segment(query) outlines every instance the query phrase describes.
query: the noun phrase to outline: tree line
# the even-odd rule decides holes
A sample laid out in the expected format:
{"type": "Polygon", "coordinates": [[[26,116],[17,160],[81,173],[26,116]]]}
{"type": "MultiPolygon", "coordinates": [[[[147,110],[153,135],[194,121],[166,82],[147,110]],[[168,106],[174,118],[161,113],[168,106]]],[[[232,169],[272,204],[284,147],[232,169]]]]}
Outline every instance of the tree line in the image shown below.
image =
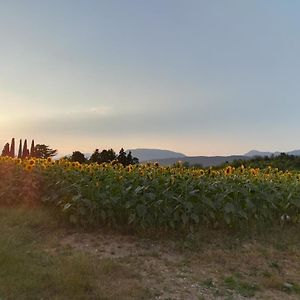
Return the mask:
{"type": "Polygon", "coordinates": [[[230,163],[220,166],[220,168],[230,165],[234,167],[238,167],[242,165],[246,167],[257,168],[263,169],[269,166],[273,168],[277,168],[282,171],[290,170],[295,170],[299,171],[300,169],[300,156],[291,155],[284,153],[280,153],[280,155],[276,155],[260,157],[254,157],[250,159],[245,160],[239,159],[241,160],[236,160],[230,163]]]}
{"type": "MultiPolygon", "coordinates": [[[[88,159],[85,155],[79,151],[74,151],[71,156],[66,156],[63,158],[73,162],[86,163],[99,163],[97,164],[115,162],[120,163],[124,166],[138,164],[139,162],[138,158],[132,156],[131,152],[126,153],[122,147],[117,155],[113,149],[105,149],[100,152],[97,148],[88,159]]],[[[6,143],[2,151],[2,156],[15,157],[22,159],[31,157],[38,158],[47,158],[55,156],[57,153],[57,149],[51,149],[48,145],[42,144],[35,144],[34,140],[32,140],[30,148],[28,148],[27,139],[24,139],[24,144],[20,138],[18,152],[16,152],[15,138],[12,138],[11,143],[6,143]]]]}
{"type": "Polygon", "coordinates": [[[48,146],[44,144],[35,144],[34,140],[32,140],[30,148],[29,149],[27,143],[27,139],[25,139],[23,144],[22,139],[20,139],[19,144],[18,151],[16,154],[15,139],[16,138],[12,138],[11,143],[6,143],[2,151],[2,156],[6,156],[14,158],[15,157],[22,159],[30,157],[41,158],[46,158],[55,156],[57,154],[57,150],[56,149],[52,149],[48,146]]]}
{"type": "Polygon", "coordinates": [[[126,155],[126,153],[123,148],[121,148],[117,156],[116,152],[112,149],[105,150],[107,149],[105,149],[100,152],[97,148],[92,154],[89,159],[85,157],[85,155],[79,151],[74,151],[70,157],[65,157],[65,159],[67,159],[73,162],[86,163],[99,163],[97,164],[115,162],[120,163],[124,166],[136,164],[140,163],[139,162],[138,158],[132,156],[132,154],[130,150],[126,155]]]}

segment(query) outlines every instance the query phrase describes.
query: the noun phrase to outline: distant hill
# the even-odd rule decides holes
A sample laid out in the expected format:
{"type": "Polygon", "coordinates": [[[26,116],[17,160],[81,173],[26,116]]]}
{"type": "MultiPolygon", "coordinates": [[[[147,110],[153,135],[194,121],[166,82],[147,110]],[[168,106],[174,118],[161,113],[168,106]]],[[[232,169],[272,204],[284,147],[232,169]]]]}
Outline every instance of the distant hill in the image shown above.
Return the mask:
{"type": "Polygon", "coordinates": [[[247,156],[251,157],[260,156],[270,156],[274,154],[273,152],[264,152],[256,150],[252,150],[248,152],[244,155],[247,156]]]}
{"type": "Polygon", "coordinates": [[[136,149],[130,149],[126,150],[127,154],[130,150],[131,152],[133,157],[137,157],[138,158],[140,162],[154,160],[166,159],[173,158],[181,158],[186,157],[185,154],[180,153],[168,150],[156,149],[147,149],[140,148],[136,149]]]}
{"type": "Polygon", "coordinates": [[[203,167],[216,166],[229,162],[229,163],[235,160],[244,159],[242,160],[249,159],[250,159],[250,157],[246,157],[242,155],[233,155],[231,156],[192,156],[190,157],[186,156],[184,157],[170,158],[155,160],[151,160],[149,161],[153,162],[157,161],[160,165],[165,166],[172,165],[177,162],[180,161],[189,163],[191,165],[198,165],[196,164],[203,166],[203,167]]]}
{"type": "Polygon", "coordinates": [[[300,150],[295,150],[287,152],[287,154],[296,156],[300,156],[300,150]]]}
{"type": "MultiPolygon", "coordinates": [[[[273,155],[276,156],[280,155],[281,152],[278,151],[274,152],[266,152],[255,150],[251,150],[245,154],[245,156],[252,157],[259,156],[263,157],[265,156],[269,156],[269,157],[273,155]]],[[[283,152],[289,155],[300,156],[300,150],[292,150],[294,151],[283,152]]]]}

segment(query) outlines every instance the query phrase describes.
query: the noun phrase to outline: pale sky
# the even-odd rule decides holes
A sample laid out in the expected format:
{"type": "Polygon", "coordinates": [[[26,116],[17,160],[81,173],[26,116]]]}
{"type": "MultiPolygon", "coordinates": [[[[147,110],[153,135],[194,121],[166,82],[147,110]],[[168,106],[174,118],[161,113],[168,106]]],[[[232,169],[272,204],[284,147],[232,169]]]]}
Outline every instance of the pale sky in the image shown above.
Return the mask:
{"type": "Polygon", "coordinates": [[[188,155],[217,155],[242,154],[252,149],[276,151],[286,151],[300,148],[300,1],[292,0],[142,0],[0,0],[0,147],[12,138],[35,139],[36,143],[45,143],[65,154],[77,150],[90,153],[96,148],[113,148],[117,151],[121,148],[160,148],[182,152],[188,155]]]}

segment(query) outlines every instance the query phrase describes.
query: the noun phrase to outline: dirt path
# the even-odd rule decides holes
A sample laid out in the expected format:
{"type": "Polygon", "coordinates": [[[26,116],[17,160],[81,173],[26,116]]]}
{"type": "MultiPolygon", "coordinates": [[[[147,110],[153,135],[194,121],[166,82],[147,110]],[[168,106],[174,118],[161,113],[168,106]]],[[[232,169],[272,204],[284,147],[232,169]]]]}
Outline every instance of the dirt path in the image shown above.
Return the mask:
{"type": "Polygon", "coordinates": [[[157,241],[130,236],[99,232],[87,233],[70,232],[58,235],[54,247],[49,251],[56,251],[60,248],[64,249],[75,250],[92,253],[96,259],[110,259],[134,269],[140,276],[143,286],[151,291],[152,299],[188,299],[192,300],[205,299],[300,299],[300,269],[294,261],[300,261],[300,251],[295,249],[282,251],[256,243],[246,243],[237,248],[221,250],[218,246],[212,244],[205,248],[197,251],[180,250],[174,241],[165,242],[157,241]]]}

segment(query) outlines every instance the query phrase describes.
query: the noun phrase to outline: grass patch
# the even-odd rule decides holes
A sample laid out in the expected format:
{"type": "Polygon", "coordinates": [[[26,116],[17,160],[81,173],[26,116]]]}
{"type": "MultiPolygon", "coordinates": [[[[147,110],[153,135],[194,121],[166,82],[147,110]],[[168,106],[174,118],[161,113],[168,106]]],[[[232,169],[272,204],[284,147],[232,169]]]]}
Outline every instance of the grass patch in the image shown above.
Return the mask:
{"type": "Polygon", "coordinates": [[[139,275],[125,265],[109,259],[98,259],[88,253],[83,253],[79,251],[59,251],[52,254],[46,251],[47,239],[57,232],[59,225],[56,219],[44,209],[40,208],[27,209],[23,208],[18,209],[0,208],[0,299],[120,299],[150,299],[150,294],[139,282],[139,275]]]}
{"type": "Polygon", "coordinates": [[[300,285],[296,283],[290,282],[285,282],[282,286],[282,290],[285,292],[289,293],[293,293],[299,295],[300,295],[300,285]]]}
{"type": "Polygon", "coordinates": [[[241,295],[245,297],[253,297],[258,289],[258,287],[254,284],[244,281],[234,276],[229,276],[224,279],[224,286],[228,289],[232,290],[241,295]]]}
{"type": "Polygon", "coordinates": [[[228,230],[212,230],[205,228],[186,237],[179,235],[176,241],[174,236],[161,236],[151,239],[139,234],[131,235],[122,234],[106,228],[89,230],[78,227],[72,227],[56,216],[55,211],[48,208],[38,206],[29,208],[16,208],[0,207],[0,299],[8,300],[13,299],[52,299],[56,300],[69,299],[154,299],[157,295],[164,299],[195,299],[198,295],[204,299],[236,299],[241,297],[270,298],[298,297],[300,293],[300,272],[296,263],[300,257],[300,238],[298,234],[299,226],[280,228],[275,227],[267,229],[263,232],[254,232],[245,236],[228,230]]]}
{"type": "Polygon", "coordinates": [[[204,280],[203,279],[202,285],[208,288],[212,288],[215,287],[215,284],[213,280],[214,279],[208,278],[204,280]]]}

